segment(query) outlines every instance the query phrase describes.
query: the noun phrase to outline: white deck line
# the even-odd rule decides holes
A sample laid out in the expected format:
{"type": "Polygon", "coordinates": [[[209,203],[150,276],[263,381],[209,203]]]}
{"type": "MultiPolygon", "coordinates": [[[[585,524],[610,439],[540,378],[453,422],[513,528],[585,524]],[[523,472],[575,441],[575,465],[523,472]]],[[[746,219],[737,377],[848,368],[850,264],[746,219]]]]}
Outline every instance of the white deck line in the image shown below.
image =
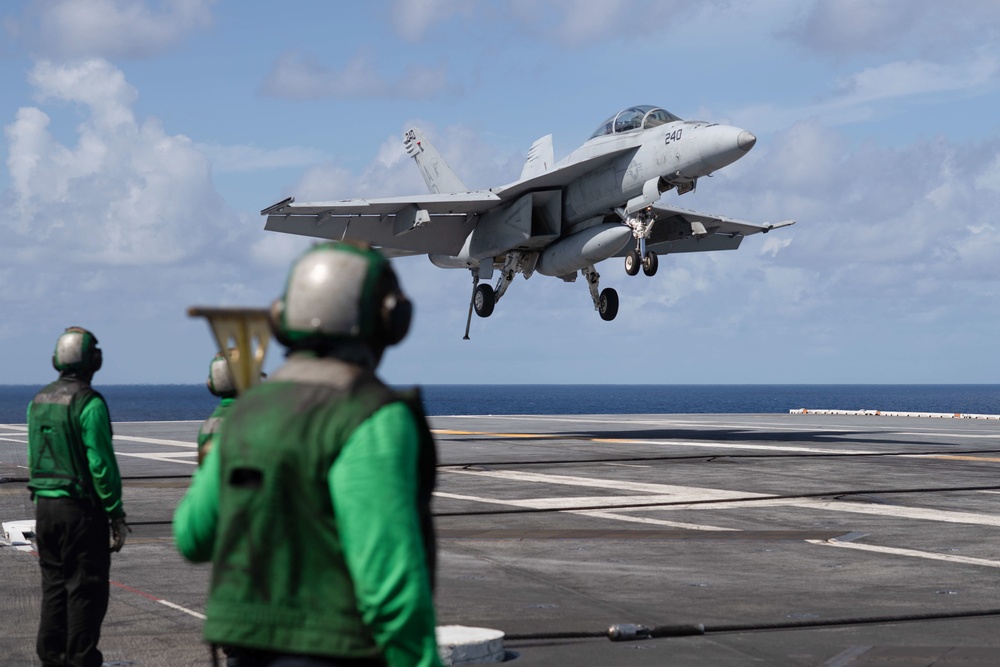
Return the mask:
{"type": "MultiPolygon", "coordinates": [[[[722,503],[633,508],[621,507],[614,511],[603,509],[571,509],[571,513],[623,521],[696,530],[733,530],[715,526],[657,519],[648,516],[632,517],[622,512],[665,512],[686,510],[713,511],[748,507],[747,499],[754,499],[754,506],[782,506],[871,515],[895,518],[1000,527],[1000,515],[901,506],[871,505],[841,501],[782,499],[768,499],[767,495],[704,488],[654,484],[515,471],[478,471],[448,468],[445,472],[504,479],[516,482],[551,484],[632,491],[650,495],[565,497],[545,497],[511,500],[435,492],[438,497],[511,506],[544,509],[579,508],[589,503],[601,506],[718,499],[722,503]]],[[[1000,568],[1000,561],[928,552],[910,549],[825,540],[804,540],[810,544],[848,548],[864,551],[981,566],[1000,568]]]]}
{"type": "Polygon", "coordinates": [[[112,439],[145,444],[156,444],[188,448],[197,449],[197,444],[189,441],[181,441],[169,439],[163,439],[134,436],[114,435],[112,439]]]}
{"type": "Polygon", "coordinates": [[[157,602],[172,609],[180,611],[201,620],[205,620],[207,619],[206,615],[200,613],[163,599],[156,599],[157,602]]]}
{"type": "Polygon", "coordinates": [[[179,463],[193,465],[197,465],[196,452],[160,452],[142,453],[124,452],[120,450],[115,451],[116,456],[124,456],[171,463],[179,463]],[[181,457],[191,457],[190,461],[181,457]]]}
{"type": "MultiPolygon", "coordinates": [[[[198,444],[188,441],[182,441],[171,439],[154,438],[126,435],[113,434],[113,441],[119,441],[132,442],[144,444],[155,444],[196,449],[198,444]]],[[[8,429],[14,432],[27,434],[28,430],[26,426],[14,425],[0,425],[0,429],[8,429]]],[[[4,440],[21,443],[23,440],[15,440],[0,436],[0,440],[4,440]]]]}
{"type": "Polygon", "coordinates": [[[862,551],[917,558],[989,567],[1000,568],[1000,561],[922,551],[916,550],[865,544],[861,544],[854,542],[842,542],[835,539],[830,540],[804,540],[808,543],[817,545],[853,549],[862,551]]]}

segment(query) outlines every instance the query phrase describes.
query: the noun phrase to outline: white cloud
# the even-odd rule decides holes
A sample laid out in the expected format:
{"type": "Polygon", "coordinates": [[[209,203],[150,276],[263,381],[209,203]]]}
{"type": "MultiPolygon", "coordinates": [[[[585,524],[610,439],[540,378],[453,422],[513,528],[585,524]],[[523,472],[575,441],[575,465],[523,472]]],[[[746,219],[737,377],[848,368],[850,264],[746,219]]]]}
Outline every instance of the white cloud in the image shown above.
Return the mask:
{"type": "Polygon", "coordinates": [[[427,99],[458,92],[459,88],[449,83],[447,68],[443,63],[433,67],[410,64],[403,71],[394,75],[385,74],[376,59],[376,50],[366,49],[355,54],[340,69],[320,63],[311,53],[298,51],[286,53],[278,57],[261,86],[261,92],[267,96],[305,100],[328,99],[427,99]]]}
{"type": "Polygon", "coordinates": [[[36,0],[25,13],[25,17],[11,29],[38,55],[50,58],[109,57],[148,57],[164,52],[195,31],[208,28],[212,24],[211,7],[216,0],[162,0],[153,8],[144,0],[36,0]]]}
{"type": "Polygon", "coordinates": [[[791,246],[793,240],[791,236],[786,236],[782,238],[771,235],[762,243],[759,252],[760,255],[768,255],[773,258],[777,257],[778,253],[791,246]]]}
{"type": "Polygon", "coordinates": [[[299,202],[316,201],[330,201],[364,195],[352,191],[357,180],[352,172],[331,163],[314,166],[306,170],[291,192],[299,202]]]}
{"type": "Polygon", "coordinates": [[[892,107],[917,100],[945,101],[960,93],[972,97],[991,92],[1000,82],[1000,54],[980,53],[960,63],[939,63],[922,60],[887,62],[838,77],[816,102],[797,105],[759,104],[732,111],[727,117],[740,118],[739,122],[760,132],[789,127],[805,119],[816,119],[827,125],[846,125],[868,122],[874,117],[886,115],[892,107]]]}
{"type": "Polygon", "coordinates": [[[860,54],[890,52],[903,49],[944,59],[953,57],[955,51],[966,52],[971,44],[986,43],[995,37],[1000,21],[1000,6],[992,0],[957,0],[948,4],[933,0],[815,0],[784,33],[806,49],[839,57],[855,57],[860,54]]]}
{"type": "Polygon", "coordinates": [[[901,2],[897,0],[818,0],[812,4],[810,11],[805,15],[799,28],[798,39],[810,48],[827,51],[865,51],[880,50],[886,46],[886,38],[892,39],[909,30],[914,24],[919,15],[914,6],[916,2],[901,2]]]}
{"type": "Polygon", "coordinates": [[[472,0],[424,0],[420,2],[414,2],[410,0],[395,0],[390,11],[391,19],[397,33],[408,41],[415,42],[419,41],[430,27],[437,23],[446,21],[457,15],[472,15],[476,3],[472,0]]]}
{"type": "Polygon", "coordinates": [[[76,146],[61,144],[49,130],[50,118],[40,107],[21,107],[14,122],[4,127],[9,146],[7,165],[10,173],[12,206],[4,225],[22,237],[22,252],[33,253],[41,241],[48,255],[72,262],[142,265],[175,263],[208,242],[208,230],[226,217],[222,202],[212,186],[207,159],[184,135],[169,136],[156,118],[138,122],[131,109],[136,94],[121,72],[104,60],[89,60],[67,65],[39,62],[28,76],[40,99],[78,104],[86,108],[87,117],[79,126],[76,146]]]}
{"type": "Polygon", "coordinates": [[[992,160],[975,179],[975,185],[979,188],[993,191],[1000,194],[1000,153],[997,153],[992,160]]]}
{"type": "MultiPolygon", "coordinates": [[[[208,360],[212,346],[203,325],[193,323],[183,315],[189,305],[263,305],[279,291],[285,266],[276,267],[266,251],[251,246],[260,233],[259,219],[244,219],[227,209],[212,182],[208,159],[186,136],[168,133],[158,118],[137,119],[132,106],[137,94],[119,70],[105,60],[93,59],[66,64],[38,62],[28,75],[40,105],[22,107],[5,127],[9,188],[1,194],[0,237],[4,239],[5,267],[0,274],[0,297],[16,315],[0,330],[0,366],[10,369],[19,365],[6,355],[30,353],[41,359],[61,328],[74,323],[94,329],[106,349],[106,378],[118,382],[193,379],[202,377],[205,359],[192,359],[189,350],[204,348],[208,360]],[[73,107],[83,119],[75,129],[75,143],[59,139],[73,134],[72,128],[57,126],[45,109],[47,105],[73,107]]],[[[14,375],[6,381],[25,382],[38,375],[14,375]]]]}
{"type": "MultiPolygon", "coordinates": [[[[398,133],[385,137],[381,143],[372,142],[372,160],[357,174],[333,162],[315,165],[307,169],[294,187],[289,192],[298,202],[334,200],[348,198],[384,197],[420,194],[427,192],[427,187],[418,170],[403,149],[403,129],[398,133]]],[[[502,149],[488,142],[469,127],[459,125],[438,129],[434,124],[412,119],[403,125],[407,128],[418,126],[464,183],[471,188],[486,188],[507,184],[515,179],[527,150],[510,152],[506,147],[502,149]]]]}
{"type": "MultiPolygon", "coordinates": [[[[296,257],[306,250],[311,244],[315,243],[317,239],[286,234],[272,233],[266,233],[253,243],[251,247],[251,255],[257,264],[271,267],[279,271],[285,271],[296,257]]],[[[275,295],[280,291],[280,285],[274,285],[275,295]]]]}
{"type": "MultiPolygon", "coordinates": [[[[561,41],[574,44],[580,44],[600,36],[624,19],[637,14],[649,16],[647,13],[656,3],[631,3],[620,0],[603,2],[597,2],[590,0],[568,0],[555,5],[556,11],[562,15],[555,29],[561,41]]],[[[638,22],[644,24],[647,28],[650,23],[638,22]]]]}
{"type": "Polygon", "coordinates": [[[831,104],[838,107],[859,105],[881,100],[931,94],[980,89],[993,83],[1000,72],[1000,58],[983,55],[973,60],[951,65],[922,61],[893,62],[865,69],[839,81],[838,90],[831,104]]]}
{"type": "Polygon", "coordinates": [[[213,143],[198,143],[194,147],[209,158],[214,172],[245,172],[258,170],[307,166],[330,159],[329,154],[317,149],[299,146],[292,146],[273,149],[265,149],[252,145],[224,145],[213,143]]]}
{"type": "Polygon", "coordinates": [[[947,302],[947,294],[967,291],[966,281],[1000,281],[1000,262],[986,260],[998,257],[996,211],[1000,209],[1000,192],[978,178],[991,165],[1000,150],[1000,139],[953,144],[943,139],[923,140],[901,148],[879,147],[868,143],[854,148],[844,135],[814,121],[799,124],[775,136],[770,145],[759,146],[745,177],[728,185],[735,189],[725,196],[732,207],[739,197],[756,204],[757,216],[798,218],[797,226],[775,232],[779,238],[794,239],[794,246],[776,257],[781,264],[805,268],[819,276],[834,277],[823,294],[831,302],[838,299],[838,292],[864,295],[874,288],[892,296],[897,304],[907,303],[917,310],[928,291],[947,302]]]}
{"type": "Polygon", "coordinates": [[[423,40],[433,27],[458,18],[468,24],[473,22],[494,27],[500,33],[510,26],[529,31],[533,39],[553,39],[560,44],[576,47],[586,46],[611,34],[627,34],[633,37],[671,28],[703,10],[708,4],[726,4],[726,0],[712,2],[692,3],[681,0],[514,0],[500,4],[471,0],[433,0],[422,2],[395,0],[392,10],[392,22],[397,33],[407,41],[416,42],[423,40]]]}

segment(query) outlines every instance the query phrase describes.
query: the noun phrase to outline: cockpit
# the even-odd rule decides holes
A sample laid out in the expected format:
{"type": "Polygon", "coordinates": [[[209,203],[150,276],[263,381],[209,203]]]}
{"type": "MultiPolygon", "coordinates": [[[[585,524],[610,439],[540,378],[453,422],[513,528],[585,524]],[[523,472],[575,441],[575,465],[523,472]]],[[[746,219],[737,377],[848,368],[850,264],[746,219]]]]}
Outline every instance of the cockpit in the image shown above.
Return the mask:
{"type": "Polygon", "coordinates": [[[680,118],[668,112],[661,108],[647,105],[642,105],[625,109],[612,116],[600,125],[589,139],[593,139],[602,136],[647,129],[670,122],[682,120],[680,118]]]}

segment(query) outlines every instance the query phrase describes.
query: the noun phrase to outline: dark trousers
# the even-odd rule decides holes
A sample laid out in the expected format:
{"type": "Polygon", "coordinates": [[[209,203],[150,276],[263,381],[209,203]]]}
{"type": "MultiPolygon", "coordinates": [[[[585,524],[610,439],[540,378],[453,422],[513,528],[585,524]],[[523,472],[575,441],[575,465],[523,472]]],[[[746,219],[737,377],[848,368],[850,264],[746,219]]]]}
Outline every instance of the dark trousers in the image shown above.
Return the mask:
{"type": "Polygon", "coordinates": [[[37,501],[35,530],[42,577],[42,608],[37,640],[37,652],[44,667],[100,667],[104,658],[98,648],[101,626],[108,607],[110,566],[109,523],[106,513],[92,505],[66,498],[50,498],[39,497],[37,501]]]}

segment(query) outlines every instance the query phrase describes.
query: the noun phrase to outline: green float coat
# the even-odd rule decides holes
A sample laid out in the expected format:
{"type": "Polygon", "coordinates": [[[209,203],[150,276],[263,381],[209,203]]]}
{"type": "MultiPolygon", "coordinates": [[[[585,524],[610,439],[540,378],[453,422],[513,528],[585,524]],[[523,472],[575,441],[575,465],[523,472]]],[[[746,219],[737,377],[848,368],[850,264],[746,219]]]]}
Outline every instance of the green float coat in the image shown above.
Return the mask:
{"type": "Polygon", "coordinates": [[[336,361],[295,356],[270,379],[240,396],[226,418],[218,437],[174,517],[178,548],[191,560],[213,560],[212,586],[207,607],[205,638],[214,643],[280,652],[345,657],[383,657],[390,664],[437,664],[431,591],[434,556],[429,504],[436,464],[432,437],[417,405],[389,389],[368,372],[336,361]]]}
{"type": "Polygon", "coordinates": [[[112,447],[112,432],[106,404],[102,396],[90,387],[89,383],[71,376],[65,376],[47,386],[35,396],[28,408],[30,489],[35,496],[54,498],[67,497],[93,501],[113,518],[124,517],[120,475],[112,447]]]}

